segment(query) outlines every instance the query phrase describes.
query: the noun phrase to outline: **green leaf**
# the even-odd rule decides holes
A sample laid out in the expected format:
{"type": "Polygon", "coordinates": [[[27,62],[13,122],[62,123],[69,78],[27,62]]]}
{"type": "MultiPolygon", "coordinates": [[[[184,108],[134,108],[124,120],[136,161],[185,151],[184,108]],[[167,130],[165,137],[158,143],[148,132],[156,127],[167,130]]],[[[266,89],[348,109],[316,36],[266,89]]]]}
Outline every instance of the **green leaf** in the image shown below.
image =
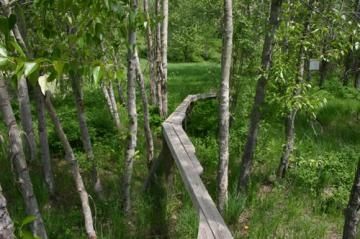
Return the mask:
{"type": "Polygon", "coordinates": [[[61,77],[63,73],[65,63],[62,61],[54,61],[53,64],[55,70],[57,74],[57,78],[61,78],[61,77]]]}
{"type": "Polygon", "coordinates": [[[26,58],[26,56],[23,50],[20,46],[16,41],[11,41],[11,45],[15,48],[16,52],[20,54],[22,57],[26,58]]]}
{"type": "Polygon", "coordinates": [[[24,73],[26,77],[30,76],[33,73],[39,68],[39,64],[35,62],[25,62],[24,67],[24,73]]]}
{"type": "Polygon", "coordinates": [[[4,66],[8,63],[8,59],[4,57],[0,57],[0,67],[4,66]]]}
{"type": "Polygon", "coordinates": [[[6,37],[9,33],[9,29],[8,20],[6,17],[2,16],[0,16],[0,30],[6,37]]]}
{"type": "Polygon", "coordinates": [[[47,75],[42,75],[44,76],[40,76],[38,79],[38,83],[40,87],[42,94],[45,95],[47,88],[47,75]]]}
{"type": "Polygon", "coordinates": [[[21,223],[22,226],[27,225],[35,221],[36,220],[36,216],[30,215],[26,217],[26,219],[25,217],[21,223]]]}
{"type": "Polygon", "coordinates": [[[99,84],[97,83],[101,80],[103,73],[101,66],[96,66],[93,70],[93,76],[95,84],[99,84]]]}
{"type": "Polygon", "coordinates": [[[2,57],[6,58],[8,56],[6,48],[2,46],[0,46],[0,57],[2,57]]]}
{"type": "Polygon", "coordinates": [[[22,231],[20,237],[22,239],[34,239],[34,237],[31,232],[27,231],[22,231]]]}

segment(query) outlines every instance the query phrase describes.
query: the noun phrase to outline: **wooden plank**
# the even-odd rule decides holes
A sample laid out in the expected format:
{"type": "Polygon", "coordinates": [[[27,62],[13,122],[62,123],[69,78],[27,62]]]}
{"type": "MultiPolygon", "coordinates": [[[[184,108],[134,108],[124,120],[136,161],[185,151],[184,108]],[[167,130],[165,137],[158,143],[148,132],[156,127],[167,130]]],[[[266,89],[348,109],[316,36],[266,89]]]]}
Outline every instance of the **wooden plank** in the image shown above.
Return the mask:
{"type": "Polygon", "coordinates": [[[201,175],[203,172],[203,168],[197,158],[195,152],[196,154],[195,148],[191,141],[181,126],[177,125],[173,125],[173,127],[180,140],[184,147],[186,152],[191,160],[195,168],[199,175],[201,175]]]}
{"type": "Polygon", "coordinates": [[[215,239],[215,238],[210,227],[209,226],[203,213],[201,212],[199,212],[199,223],[198,234],[197,238],[200,239],[215,239]]]}
{"type": "Polygon", "coordinates": [[[174,129],[172,125],[168,123],[163,123],[163,129],[164,138],[168,146],[180,172],[180,174],[187,190],[188,190],[194,205],[198,210],[198,211],[203,213],[205,219],[214,236],[214,238],[219,239],[224,239],[233,238],[223,219],[217,209],[206,188],[201,180],[198,172],[194,166],[185,149],[174,129]]]}

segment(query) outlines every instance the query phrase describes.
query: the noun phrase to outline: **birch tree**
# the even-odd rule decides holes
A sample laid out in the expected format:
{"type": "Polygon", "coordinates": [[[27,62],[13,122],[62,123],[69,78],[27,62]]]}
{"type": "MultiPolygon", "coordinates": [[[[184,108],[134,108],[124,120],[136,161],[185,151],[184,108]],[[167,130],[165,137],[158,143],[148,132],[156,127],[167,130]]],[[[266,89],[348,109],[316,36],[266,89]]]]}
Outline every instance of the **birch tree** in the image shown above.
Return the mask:
{"type": "Polygon", "coordinates": [[[10,216],[7,209],[7,203],[2,191],[1,184],[0,187],[0,239],[13,239],[15,238],[14,233],[14,225],[10,216]]]}
{"type": "Polygon", "coordinates": [[[60,121],[56,113],[51,101],[51,93],[47,90],[45,99],[46,107],[47,111],[55,127],[55,130],[61,142],[65,152],[65,158],[70,164],[72,169],[72,173],[75,183],[77,191],[80,197],[82,208],[83,213],[85,221],[85,228],[87,235],[89,239],[96,239],[96,233],[94,229],[94,226],[91,209],[89,204],[89,200],[87,191],[86,191],[82,177],[80,173],[80,169],[72,148],[63,129],[60,121]]]}
{"type": "Polygon", "coordinates": [[[50,151],[49,147],[48,138],[48,134],[46,124],[46,117],[45,104],[40,87],[36,86],[35,89],[36,100],[36,104],[38,120],[38,132],[39,134],[41,161],[43,169],[43,173],[45,178],[45,182],[49,191],[50,195],[54,196],[55,192],[55,184],[52,169],[50,151]]]}
{"type": "Polygon", "coordinates": [[[33,186],[30,177],[28,168],[23,150],[20,133],[9,98],[9,95],[6,87],[5,82],[0,74],[0,106],[5,124],[6,124],[8,132],[11,157],[16,170],[21,193],[24,201],[27,215],[31,215],[35,217],[35,219],[32,223],[31,226],[33,234],[43,239],[47,239],[47,235],[36,197],[34,193],[33,186]]]}
{"type": "Polygon", "coordinates": [[[251,172],[254,154],[256,147],[256,143],[261,115],[261,107],[263,106],[265,98],[266,87],[268,80],[268,72],[270,68],[275,33],[279,25],[279,19],[281,7],[283,0],[272,0],[271,2],[270,13],[267,25],[264,42],[262,54],[261,67],[260,77],[257,83],[255,96],[253,106],[251,112],[249,126],[244,150],[242,158],[240,169],[240,174],[238,184],[238,190],[243,191],[247,188],[251,172]]]}
{"type": "Polygon", "coordinates": [[[94,189],[97,194],[101,197],[102,189],[101,181],[99,177],[96,165],[91,139],[87,125],[85,112],[83,94],[81,84],[81,77],[76,76],[76,74],[71,75],[72,89],[74,97],[80,129],[82,143],[86,154],[87,158],[92,165],[92,179],[94,183],[94,189]]]}
{"type": "Polygon", "coordinates": [[[148,0],[144,0],[143,3],[143,7],[147,25],[146,26],[146,37],[147,51],[147,55],[149,66],[149,71],[150,91],[151,104],[155,105],[157,104],[156,91],[156,69],[155,54],[154,56],[155,51],[154,47],[153,38],[152,28],[150,16],[149,11],[149,2],[148,0]]]}
{"type": "Polygon", "coordinates": [[[152,161],[153,163],[154,153],[154,146],[151,128],[150,125],[150,118],[147,95],[146,92],[144,77],[141,70],[140,62],[136,51],[136,71],[138,83],[140,87],[143,108],[144,122],[144,129],[146,142],[147,152],[147,160],[148,168],[150,168],[152,161]]]}
{"type": "Polygon", "coordinates": [[[168,95],[167,88],[167,63],[168,65],[167,59],[168,37],[168,0],[162,0],[162,14],[163,19],[161,31],[161,46],[162,68],[161,86],[162,102],[162,106],[163,110],[162,115],[165,118],[168,114],[168,98],[167,93],[168,95]]]}
{"type": "Polygon", "coordinates": [[[130,13],[128,19],[128,61],[127,84],[127,107],[129,123],[128,143],[126,152],[125,161],[124,184],[124,210],[126,214],[130,213],[131,207],[131,189],[133,166],[135,155],[135,151],[137,143],[137,123],[136,100],[136,21],[134,16],[136,15],[138,8],[138,0],[131,0],[130,5],[130,13]]]}
{"type": "Polygon", "coordinates": [[[231,62],[232,55],[233,33],[232,6],[232,0],[224,0],[224,13],[223,28],[224,26],[223,35],[222,60],[221,65],[222,68],[221,73],[221,83],[219,99],[220,103],[219,104],[219,158],[217,178],[217,188],[218,198],[217,205],[219,209],[223,214],[224,208],[227,201],[228,195],[228,174],[229,152],[229,85],[231,62]]]}
{"type": "MultiPolygon", "coordinates": [[[[162,54],[161,27],[161,22],[159,21],[156,26],[156,34],[155,38],[156,42],[155,50],[156,74],[156,82],[157,100],[160,116],[164,117],[163,98],[162,100],[163,97],[162,92],[163,94],[162,87],[163,68],[162,59],[162,54]]],[[[161,0],[156,0],[155,3],[155,12],[157,17],[161,17],[161,0]]]]}

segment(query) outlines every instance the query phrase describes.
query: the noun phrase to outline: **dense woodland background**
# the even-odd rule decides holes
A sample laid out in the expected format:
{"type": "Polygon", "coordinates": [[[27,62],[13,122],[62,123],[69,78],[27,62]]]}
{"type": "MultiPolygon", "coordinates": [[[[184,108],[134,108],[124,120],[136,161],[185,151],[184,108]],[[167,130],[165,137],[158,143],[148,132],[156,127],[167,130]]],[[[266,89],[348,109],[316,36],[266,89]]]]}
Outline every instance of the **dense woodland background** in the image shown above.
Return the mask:
{"type": "Polygon", "coordinates": [[[359,238],[356,228],[359,219],[360,193],[360,0],[223,0],[91,0],[12,0],[1,0],[0,34],[0,238],[197,238],[198,217],[176,168],[172,169],[175,176],[165,191],[144,190],[144,184],[162,147],[161,122],[190,94],[218,92],[218,99],[196,103],[188,116],[186,131],[191,138],[204,171],[201,177],[235,238],[359,238]],[[320,62],[319,70],[310,70],[309,65],[313,58],[320,62]],[[160,211],[159,202],[166,207],[160,211]]]}

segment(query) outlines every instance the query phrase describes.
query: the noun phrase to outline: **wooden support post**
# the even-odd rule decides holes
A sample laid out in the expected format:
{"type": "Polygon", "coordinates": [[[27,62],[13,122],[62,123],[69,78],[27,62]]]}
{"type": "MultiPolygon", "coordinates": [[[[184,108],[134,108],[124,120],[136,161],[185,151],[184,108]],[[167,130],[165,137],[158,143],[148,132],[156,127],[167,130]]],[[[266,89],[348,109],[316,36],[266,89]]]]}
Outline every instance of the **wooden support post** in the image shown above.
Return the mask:
{"type": "Polygon", "coordinates": [[[162,149],[158,157],[152,166],[147,180],[144,186],[144,189],[147,194],[149,202],[152,212],[150,216],[151,224],[151,230],[150,232],[151,236],[163,238],[168,238],[168,229],[166,217],[167,195],[168,188],[172,183],[173,179],[172,174],[172,170],[174,163],[173,159],[167,145],[164,140],[162,149]]]}

